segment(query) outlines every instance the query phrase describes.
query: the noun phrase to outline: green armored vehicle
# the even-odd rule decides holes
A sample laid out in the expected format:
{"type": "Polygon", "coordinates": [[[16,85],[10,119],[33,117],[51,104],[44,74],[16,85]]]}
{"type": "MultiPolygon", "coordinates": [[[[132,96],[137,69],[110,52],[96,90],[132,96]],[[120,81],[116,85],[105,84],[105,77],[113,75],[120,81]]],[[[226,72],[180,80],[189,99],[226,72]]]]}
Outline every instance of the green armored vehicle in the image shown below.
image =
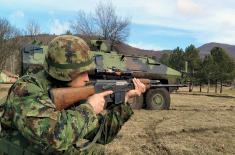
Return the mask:
{"type": "MultiPolygon", "coordinates": [[[[149,90],[142,96],[134,98],[132,102],[134,102],[133,107],[138,109],[145,107],[148,109],[169,109],[170,105],[170,92],[184,85],[180,84],[181,77],[181,73],[171,68],[164,65],[149,57],[139,56],[127,55],[123,55],[111,50],[111,45],[108,41],[98,40],[91,40],[90,47],[93,52],[97,70],[110,70],[123,71],[128,74],[128,73],[137,78],[145,78],[159,81],[159,88],[151,89],[149,90]]],[[[108,76],[102,74],[100,78],[108,78],[108,76]]],[[[100,76],[97,73],[93,73],[97,79],[100,76]]],[[[120,78],[128,78],[128,75],[124,76],[120,78]]],[[[115,76],[111,76],[110,79],[117,77],[115,76]]]]}
{"type": "MultiPolygon", "coordinates": [[[[148,57],[144,57],[128,55],[123,55],[111,50],[111,45],[108,41],[102,40],[91,40],[89,45],[94,56],[94,60],[96,64],[96,70],[89,72],[91,79],[120,79],[127,78],[129,79],[133,77],[140,78],[145,78],[159,81],[159,87],[157,88],[148,90],[145,94],[139,97],[134,98],[129,102],[133,102],[132,107],[138,109],[142,108],[153,109],[169,109],[170,105],[170,92],[183,85],[180,84],[181,73],[160,63],[153,59],[148,57]],[[122,74],[115,74],[120,73],[122,74]]],[[[22,51],[23,67],[23,72],[36,72],[41,69],[44,60],[44,56],[47,51],[47,46],[44,46],[36,44],[29,44],[24,47],[22,51]]]]}
{"type": "Polygon", "coordinates": [[[93,52],[95,58],[96,66],[99,69],[110,69],[115,68],[123,71],[127,70],[131,71],[134,75],[135,77],[142,78],[147,78],[161,80],[159,81],[163,84],[176,84],[181,77],[181,73],[158,62],[152,58],[148,57],[141,56],[125,55],[119,54],[115,51],[111,51],[111,46],[108,41],[96,40],[91,40],[91,44],[90,47],[93,52]]]}

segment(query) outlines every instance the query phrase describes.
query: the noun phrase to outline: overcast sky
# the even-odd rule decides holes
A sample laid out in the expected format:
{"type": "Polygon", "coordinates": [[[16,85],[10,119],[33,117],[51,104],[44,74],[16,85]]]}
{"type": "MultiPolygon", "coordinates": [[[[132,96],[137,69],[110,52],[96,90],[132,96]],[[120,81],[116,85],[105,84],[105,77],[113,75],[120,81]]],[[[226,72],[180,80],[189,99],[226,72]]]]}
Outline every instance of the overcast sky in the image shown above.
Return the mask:
{"type": "MultiPolygon", "coordinates": [[[[194,44],[198,47],[205,43],[212,42],[226,43],[235,45],[235,0],[110,0],[116,8],[118,15],[131,18],[130,35],[127,41],[131,45],[145,49],[153,49],[157,50],[168,49],[173,49],[178,46],[184,48],[190,44],[194,44]]],[[[69,29],[69,23],[75,16],[77,11],[82,10],[89,12],[93,10],[99,1],[93,0],[68,0],[64,1],[52,0],[0,0],[0,17],[4,17],[10,21],[10,23],[21,29],[25,27],[28,21],[33,20],[38,22],[43,32],[48,33],[62,34],[69,29]]]]}

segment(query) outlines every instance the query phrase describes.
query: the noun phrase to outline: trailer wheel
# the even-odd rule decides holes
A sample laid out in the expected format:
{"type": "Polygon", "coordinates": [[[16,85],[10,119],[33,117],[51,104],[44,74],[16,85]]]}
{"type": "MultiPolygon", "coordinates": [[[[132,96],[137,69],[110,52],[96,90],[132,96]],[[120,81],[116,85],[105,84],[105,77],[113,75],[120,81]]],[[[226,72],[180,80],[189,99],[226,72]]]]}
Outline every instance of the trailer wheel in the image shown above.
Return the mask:
{"type": "Polygon", "coordinates": [[[166,90],[168,89],[162,88],[159,88],[155,89],[151,89],[147,92],[146,97],[146,107],[147,109],[156,110],[168,110],[170,106],[170,95],[168,91],[166,90]]]}
{"type": "Polygon", "coordinates": [[[137,96],[129,99],[128,102],[129,102],[132,109],[142,109],[143,107],[143,102],[144,100],[143,95],[139,95],[141,96],[137,96]]]}

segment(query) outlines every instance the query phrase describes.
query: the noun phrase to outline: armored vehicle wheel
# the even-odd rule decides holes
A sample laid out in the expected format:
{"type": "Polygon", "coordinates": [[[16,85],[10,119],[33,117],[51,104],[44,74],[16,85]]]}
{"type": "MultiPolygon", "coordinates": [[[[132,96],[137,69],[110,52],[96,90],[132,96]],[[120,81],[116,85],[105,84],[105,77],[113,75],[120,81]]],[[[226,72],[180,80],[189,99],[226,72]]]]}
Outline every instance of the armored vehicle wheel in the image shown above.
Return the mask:
{"type": "Polygon", "coordinates": [[[163,88],[160,88],[156,89],[151,89],[147,92],[146,97],[146,107],[147,109],[156,110],[156,109],[159,110],[168,110],[170,106],[170,95],[168,91],[166,90],[168,89],[163,88]]]}
{"type": "Polygon", "coordinates": [[[143,102],[144,100],[143,95],[139,95],[141,96],[134,97],[128,100],[128,101],[131,105],[131,108],[134,109],[142,109],[143,107],[143,102]]]}

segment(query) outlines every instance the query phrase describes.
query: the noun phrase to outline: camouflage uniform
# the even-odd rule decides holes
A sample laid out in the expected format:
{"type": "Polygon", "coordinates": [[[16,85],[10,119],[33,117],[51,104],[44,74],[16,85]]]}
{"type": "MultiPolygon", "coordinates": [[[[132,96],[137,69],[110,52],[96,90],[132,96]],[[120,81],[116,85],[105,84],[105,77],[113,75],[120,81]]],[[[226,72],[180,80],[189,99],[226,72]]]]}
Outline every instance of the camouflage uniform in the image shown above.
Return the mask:
{"type": "Polygon", "coordinates": [[[64,70],[58,70],[48,65],[53,70],[55,74],[51,75],[47,67],[46,72],[42,71],[34,75],[27,75],[20,78],[10,89],[7,101],[1,108],[5,110],[1,119],[1,123],[6,130],[7,128],[7,133],[4,140],[8,142],[14,142],[14,144],[23,148],[24,154],[28,152],[34,152],[44,154],[104,154],[104,147],[100,144],[106,144],[113,140],[123,124],[128,120],[133,113],[128,103],[125,103],[111,107],[100,114],[96,115],[93,110],[90,104],[86,103],[86,101],[78,103],[78,105],[62,111],[57,111],[48,93],[51,88],[67,87],[68,74],[63,74],[59,80],[52,78],[61,74],[64,70]]]}

